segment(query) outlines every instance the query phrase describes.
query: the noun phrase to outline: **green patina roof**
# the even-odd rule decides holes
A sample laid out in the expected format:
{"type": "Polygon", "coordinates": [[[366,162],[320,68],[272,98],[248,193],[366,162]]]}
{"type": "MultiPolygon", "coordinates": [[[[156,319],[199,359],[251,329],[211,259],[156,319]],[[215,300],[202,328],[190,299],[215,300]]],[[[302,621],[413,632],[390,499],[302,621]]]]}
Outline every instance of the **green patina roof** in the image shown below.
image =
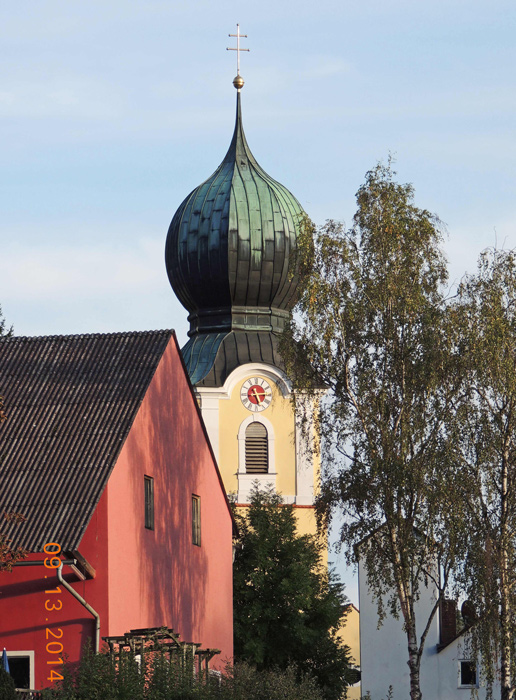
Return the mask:
{"type": "Polygon", "coordinates": [[[283,365],[278,348],[278,334],[267,332],[233,331],[229,333],[207,333],[194,335],[182,349],[183,356],[192,384],[205,387],[218,387],[222,386],[232,371],[243,364],[252,363],[266,364],[283,369],[283,365]]]}
{"type": "Polygon", "coordinates": [[[205,333],[194,335],[182,349],[182,353],[191,382],[195,385],[205,378],[212,368],[220,346],[227,333],[205,333]]]}
{"type": "Polygon", "coordinates": [[[189,312],[190,340],[183,349],[183,355],[193,384],[204,386],[221,386],[232,370],[248,362],[262,362],[277,366],[281,363],[277,349],[277,335],[282,329],[294,303],[298,279],[292,272],[291,255],[296,248],[299,229],[305,214],[300,204],[287,188],[269,176],[257,162],[249,147],[243,130],[240,97],[238,91],[235,128],[229,148],[221,164],[211,176],[188,195],[175,213],[168,232],[165,257],[170,282],[178,298],[189,312]]]}
{"type": "Polygon", "coordinates": [[[259,165],[250,150],[243,130],[239,94],[238,94],[235,130],[226,156],[214,174],[192,192],[183,202],[173,218],[167,238],[166,261],[170,281],[177,296],[190,313],[191,333],[207,331],[218,332],[235,329],[280,330],[294,299],[298,279],[289,272],[290,256],[296,245],[299,226],[304,213],[297,199],[282,185],[269,176],[259,165]]]}

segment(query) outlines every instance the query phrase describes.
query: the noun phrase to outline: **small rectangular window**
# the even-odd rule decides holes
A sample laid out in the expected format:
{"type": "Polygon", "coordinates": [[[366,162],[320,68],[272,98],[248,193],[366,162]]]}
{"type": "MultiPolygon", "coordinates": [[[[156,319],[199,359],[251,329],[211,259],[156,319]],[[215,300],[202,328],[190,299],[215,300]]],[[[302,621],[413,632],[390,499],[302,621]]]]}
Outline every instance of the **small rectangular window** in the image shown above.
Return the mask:
{"type": "Polygon", "coordinates": [[[144,476],[145,500],[145,528],[152,530],[154,530],[154,481],[152,477],[144,476]]]}
{"type": "Polygon", "coordinates": [[[15,687],[21,690],[26,690],[35,688],[34,668],[34,660],[35,652],[32,650],[24,651],[8,651],[7,654],[10,674],[14,681],[15,687]]]}
{"type": "Polygon", "coordinates": [[[9,668],[9,672],[14,681],[16,689],[30,689],[30,657],[8,655],[8,658],[9,668]]]}
{"type": "Polygon", "coordinates": [[[475,662],[468,660],[464,660],[459,662],[459,688],[474,688],[478,687],[477,678],[477,670],[475,662]]]}
{"type": "Polygon", "coordinates": [[[200,501],[200,497],[196,495],[192,495],[192,541],[194,545],[201,546],[201,524],[200,501]]]}

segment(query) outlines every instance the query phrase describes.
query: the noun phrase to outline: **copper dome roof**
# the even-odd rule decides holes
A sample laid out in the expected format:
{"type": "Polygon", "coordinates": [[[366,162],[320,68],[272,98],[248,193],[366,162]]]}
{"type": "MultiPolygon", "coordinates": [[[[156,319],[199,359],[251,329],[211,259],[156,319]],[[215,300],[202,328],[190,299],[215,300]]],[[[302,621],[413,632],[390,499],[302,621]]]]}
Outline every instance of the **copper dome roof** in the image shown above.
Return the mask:
{"type": "Polygon", "coordinates": [[[290,269],[292,252],[295,248],[300,224],[305,214],[297,199],[281,184],[270,177],[259,165],[249,149],[242,125],[240,95],[238,91],[235,131],[226,156],[213,175],[191,192],[179,207],[173,218],[168,232],[165,257],[168,276],[176,295],[189,312],[190,334],[231,331],[231,330],[280,331],[294,301],[297,279],[290,269]]]}

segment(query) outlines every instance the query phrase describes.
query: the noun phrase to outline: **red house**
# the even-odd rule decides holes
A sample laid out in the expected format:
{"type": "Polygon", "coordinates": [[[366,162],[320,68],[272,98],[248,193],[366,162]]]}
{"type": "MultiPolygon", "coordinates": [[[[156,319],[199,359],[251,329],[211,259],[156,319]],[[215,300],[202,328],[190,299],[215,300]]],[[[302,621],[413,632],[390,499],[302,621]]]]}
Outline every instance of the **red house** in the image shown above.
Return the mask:
{"type": "Polygon", "coordinates": [[[130,630],[165,626],[202,649],[221,650],[210,665],[221,667],[232,655],[232,539],[234,523],[215,459],[172,331],[1,339],[0,344],[0,389],[8,419],[0,428],[0,512],[21,512],[27,520],[19,526],[6,524],[2,530],[32,553],[10,572],[0,573],[0,651],[5,645],[17,685],[40,689],[59,677],[63,655],[76,662],[85,642],[122,635],[130,630]],[[52,551],[59,550],[63,578],[71,590],[59,582],[56,567],[60,565],[52,551]]]}

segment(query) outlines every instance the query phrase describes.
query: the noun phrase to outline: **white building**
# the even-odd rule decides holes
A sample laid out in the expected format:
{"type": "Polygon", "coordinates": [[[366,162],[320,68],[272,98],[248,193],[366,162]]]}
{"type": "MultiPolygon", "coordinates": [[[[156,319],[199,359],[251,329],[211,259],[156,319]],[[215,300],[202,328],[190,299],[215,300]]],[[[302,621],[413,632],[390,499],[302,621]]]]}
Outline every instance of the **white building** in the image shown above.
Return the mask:
{"type": "MultiPolygon", "coordinates": [[[[410,696],[410,686],[407,644],[402,618],[396,620],[388,614],[379,629],[377,607],[368,588],[365,566],[361,560],[359,567],[360,647],[361,669],[361,692],[364,697],[368,691],[372,700],[385,700],[391,685],[393,700],[408,700],[410,696]]],[[[454,601],[446,601],[442,608],[434,617],[426,641],[420,667],[421,690],[424,700],[441,700],[466,699],[470,697],[472,689],[476,689],[475,698],[485,700],[486,690],[478,679],[474,660],[468,652],[468,633],[456,634],[456,607],[454,601]]],[[[416,611],[418,636],[420,636],[437,598],[436,586],[430,582],[427,588],[423,583],[416,611]]]]}

